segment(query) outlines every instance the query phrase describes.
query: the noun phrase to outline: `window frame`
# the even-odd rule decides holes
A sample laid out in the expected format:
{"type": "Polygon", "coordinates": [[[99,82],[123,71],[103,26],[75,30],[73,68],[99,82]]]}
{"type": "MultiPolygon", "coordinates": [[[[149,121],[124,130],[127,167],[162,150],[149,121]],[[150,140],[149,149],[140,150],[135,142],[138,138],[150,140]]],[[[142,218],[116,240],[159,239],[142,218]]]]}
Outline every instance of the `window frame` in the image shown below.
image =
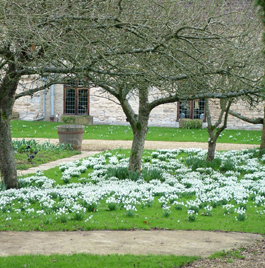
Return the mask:
{"type": "Polygon", "coordinates": [[[79,84],[79,79],[71,84],[64,85],[63,94],[63,114],[68,115],[89,115],[89,110],[90,106],[89,99],[90,92],[89,88],[85,87],[84,86],[84,85],[79,84]],[[72,89],[75,91],[74,108],[74,113],[67,113],[66,100],[67,94],[67,90],[70,90],[68,89],[72,89]],[[79,94],[80,90],[86,90],[87,92],[87,106],[84,113],[79,113],[79,94]]]}
{"type": "MultiPolygon", "coordinates": [[[[193,100],[189,101],[190,103],[190,113],[189,118],[185,118],[188,119],[194,119],[194,109],[195,101],[197,100],[193,100]]],[[[177,117],[176,121],[179,122],[180,116],[180,101],[178,101],[177,104],[177,117]]],[[[206,108],[204,104],[204,115],[203,122],[206,122],[206,108]]]]}

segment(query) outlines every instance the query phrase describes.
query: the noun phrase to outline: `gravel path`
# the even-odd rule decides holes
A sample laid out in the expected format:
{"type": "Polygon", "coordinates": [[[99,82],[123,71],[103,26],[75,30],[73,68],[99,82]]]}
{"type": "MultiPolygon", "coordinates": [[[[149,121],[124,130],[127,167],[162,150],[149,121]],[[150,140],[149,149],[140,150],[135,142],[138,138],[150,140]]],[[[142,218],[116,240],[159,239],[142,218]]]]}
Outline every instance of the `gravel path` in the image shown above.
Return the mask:
{"type": "MultiPolygon", "coordinates": [[[[82,151],[101,151],[120,148],[123,149],[130,149],[133,141],[117,140],[83,140],[82,145],[82,151]]],[[[144,149],[150,149],[154,150],[159,149],[167,149],[190,148],[196,148],[207,149],[208,145],[207,143],[199,142],[181,142],[159,141],[145,141],[144,149]]],[[[247,149],[258,148],[260,145],[244,144],[218,143],[217,143],[217,150],[236,150],[247,149]]],[[[56,144],[59,142],[58,139],[45,139],[34,139],[40,142],[49,141],[52,143],[56,144]]],[[[21,140],[19,137],[17,140],[21,140]]],[[[29,140],[29,138],[25,140],[29,140]]]]}

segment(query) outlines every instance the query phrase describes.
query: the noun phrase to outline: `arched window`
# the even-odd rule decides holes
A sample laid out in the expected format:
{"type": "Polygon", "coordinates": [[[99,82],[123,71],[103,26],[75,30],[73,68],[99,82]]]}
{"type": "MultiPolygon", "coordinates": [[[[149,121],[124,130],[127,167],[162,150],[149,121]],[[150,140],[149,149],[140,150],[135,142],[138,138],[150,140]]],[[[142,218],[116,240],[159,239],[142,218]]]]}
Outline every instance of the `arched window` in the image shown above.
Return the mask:
{"type": "Polygon", "coordinates": [[[204,99],[195,99],[197,100],[189,101],[182,101],[178,102],[177,117],[177,121],[182,118],[197,119],[201,119],[204,121],[206,121],[205,110],[205,103],[204,99]]]}
{"type": "Polygon", "coordinates": [[[89,114],[89,89],[83,86],[81,81],[78,81],[74,82],[69,85],[65,85],[64,88],[64,114],[89,114]]]}

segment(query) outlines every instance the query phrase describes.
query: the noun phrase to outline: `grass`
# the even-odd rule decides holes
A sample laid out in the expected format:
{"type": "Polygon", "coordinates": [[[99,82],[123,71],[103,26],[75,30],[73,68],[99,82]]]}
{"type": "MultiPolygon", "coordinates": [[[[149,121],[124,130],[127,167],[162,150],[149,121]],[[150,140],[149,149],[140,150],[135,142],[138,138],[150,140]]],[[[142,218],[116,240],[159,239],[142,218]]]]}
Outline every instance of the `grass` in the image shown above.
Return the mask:
{"type": "Polygon", "coordinates": [[[219,252],[216,252],[210,256],[209,255],[209,259],[213,259],[217,258],[222,259],[245,259],[245,256],[242,255],[242,251],[243,252],[246,250],[243,248],[238,248],[240,249],[235,249],[229,250],[227,251],[223,250],[219,252]]]}
{"type": "MultiPolygon", "coordinates": [[[[129,230],[140,229],[145,230],[160,229],[183,230],[198,230],[213,231],[218,230],[234,232],[243,232],[265,234],[264,216],[257,213],[255,207],[255,203],[249,203],[247,211],[247,220],[243,221],[236,220],[235,213],[224,216],[224,210],[220,204],[211,210],[213,216],[201,216],[206,210],[200,209],[199,214],[194,222],[187,219],[187,207],[180,210],[171,208],[171,213],[169,217],[165,217],[157,196],[150,207],[145,207],[137,206],[137,211],[131,215],[124,209],[120,209],[113,211],[109,210],[108,205],[103,203],[97,206],[96,212],[88,212],[68,215],[63,217],[57,216],[53,216],[53,207],[49,210],[45,209],[46,215],[41,215],[37,216],[30,213],[21,216],[11,209],[23,208],[18,202],[14,207],[10,207],[10,213],[7,214],[13,220],[6,220],[5,216],[1,217],[0,226],[0,231],[78,231],[101,230],[129,230]],[[92,215],[92,220],[84,221],[92,215]]],[[[39,209],[37,204],[33,204],[31,208],[39,209]]],[[[187,200],[187,197],[179,199],[180,202],[187,200]]]]}
{"type": "MultiPolygon", "coordinates": [[[[158,195],[150,207],[138,207],[138,212],[126,216],[125,211],[119,208],[112,210],[105,204],[99,205],[96,212],[93,212],[93,220],[84,223],[84,218],[87,218],[91,214],[86,213],[77,217],[67,217],[67,216],[55,218],[48,215],[36,217],[29,214],[19,221],[21,217],[12,215],[13,221],[0,220],[0,230],[14,231],[23,230],[45,231],[107,229],[150,229],[154,228],[204,230],[214,230],[235,231],[265,234],[265,228],[263,223],[264,219],[261,215],[255,212],[254,203],[249,203],[247,211],[247,221],[236,221],[233,214],[223,217],[224,211],[218,207],[213,208],[211,216],[207,217],[198,216],[195,221],[187,221],[187,209],[179,206],[166,217],[161,211],[161,205],[158,201],[158,195]]],[[[194,257],[155,255],[144,256],[140,255],[122,255],[112,254],[106,255],[75,254],[71,255],[52,255],[48,256],[38,255],[32,255],[0,257],[0,267],[72,267],[78,265],[78,267],[111,267],[180,267],[185,263],[193,262],[199,257],[194,257]]],[[[199,130],[197,129],[192,130],[173,128],[150,127],[145,140],[162,141],[199,142],[207,142],[208,138],[208,134],[206,129],[199,130]]],[[[48,122],[32,122],[13,120],[11,124],[12,137],[27,138],[58,138],[57,130],[56,126],[62,123],[48,122]]],[[[84,139],[130,140],[133,138],[131,128],[127,126],[94,125],[85,127],[84,139]]],[[[217,141],[221,143],[236,143],[259,144],[261,136],[261,131],[233,130],[225,130],[222,135],[217,141]]],[[[59,185],[65,184],[61,179],[62,174],[58,167],[44,172],[45,176],[55,179],[59,185]]],[[[150,158],[150,152],[145,152],[143,157],[144,161],[149,162],[150,158]]],[[[212,257],[220,257],[224,256],[224,252],[214,254],[212,257]]],[[[190,197],[183,196],[179,201],[184,201],[190,197]]],[[[128,151],[121,150],[117,153],[128,154],[128,151]]],[[[78,182],[78,178],[73,178],[71,182],[78,182]]],[[[84,176],[93,170],[88,170],[84,176]]],[[[38,165],[38,161],[34,164],[38,165]]],[[[19,203],[15,206],[19,207],[19,203]]]]}
{"type": "MultiPolygon", "coordinates": [[[[212,231],[216,230],[229,231],[245,232],[265,234],[264,215],[256,211],[262,210],[262,206],[258,208],[250,197],[248,201],[246,213],[247,220],[241,221],[237,219],[235,213],[225,214],[225,210],[221,206],[227,204],[222,202],[210,204],[213,208],[211,212],[211,216],[207,216],[207,211],[202,208],[198,208],[199,214],[194,222],[187,219],[187,212],[188,208],[183,206],[181,210],[179,208],[171,209],[170,217],[165,217],[161,205],[158,201],[162,194],[157,193],[150,207],[148,206],[136,205],[137,211],[130,214],[122,207],[111,211],[104,200],[97,206],[87,212],[76,215],[67,215],[63,218],[51,216],[58,207],[51,207],[51,211],[45,211],[47,215],[19,214],[15,213],[15,209],[21,208],[20,202],[4,209],[10,211],[8,215],[13,219],[7,221],[4,215],[0,221],[0,230],[5,231],[47,231],[96,230],[109,229],[113,230],[126,229],[142,229],[146,230],[155,228],[184,230],[188,229],[193,230],[207,230],[212,231]],[[93,214],[93,218],[87,221],[83,221],[88,218],[93,214]]],[[[54,180],[57,185],[66,185],[62,179],[62,172],[58,166],[43,172],[45,176],[54,180]]],[[[182,194],[178,193],[178,202],[185,202],[188,200],[194,200],[195,197],[192,192],[190,195],[182,194]]],[[[127,157],[130,151],[118,149],[111,152],[120,157],[127,157]]],[[[158,157],[151,151],[145,149],[143,158],[148,159],[152,157],[158,157]]],[[[92,171],[92,168],[88,168],[80,177],[87,178],[92,171]]],[[[56,193],[52,194],[52,199],[58,202],[61,198],[56,193]]],[[[71,183],[80,183],[79,177],[71,177],[71,183]]],[[[32,207],[36,210],[40,209],[39,205],[32,200],[32,207]]],[[[185,152],[177,156],[185,163],[185,152]]],[[[147,174],[147,182],[153,174],[147,174]]],[[[238,207],[241,205],[233,202],[234,207],[238,207]]],[[[122,169],[121,181],[124,175],[122,169]]],[[[80,199],[80,202],[84,201],[80,199]]]]}
{"type": "MultiPolygon", "coordinates": [[[[155,141],[167,141],[190,142],[207,142],[208,138],[208,134],[207,129],[184,129],[165,127],[150,127],[146,136],[146,140],[155,141]]],[[[51,122],[31,121],[13,120],[11,123],[11,132],[13,138],[54,138],[58,139],[57,126],[64,123],[51,122]]],[[[133,136],[130,126],[97,125],[90,126],[85,126],[84,139],[113,140],[132,140],[133,136]]],[[[224,143],[254,144],[260,144],[261,136],[261,130],[231,130],[226,129],[221,135],[217,142],[224,143]]]]}
{"type": "Polygon", "coordinates": [[[185,264],[192,262],[200,257],[188,257],[184,256],[164,255],[135,255],[127,254],[123,255],[113,254],[103,255],[81,254],[74,254],[72,255],[49,255],[51,256],[37,255],[11,256],[7,257],[0,257],[0,267],[3,268],[17,267],[48,268],[70,268],[74,267],[85,268],[96,268],[100,267],[109,268],[120,267],[124,268],[131,267],[149,268],[151,267],[155,268],[168,267],[175,268],[180,267],[185,264]]]}

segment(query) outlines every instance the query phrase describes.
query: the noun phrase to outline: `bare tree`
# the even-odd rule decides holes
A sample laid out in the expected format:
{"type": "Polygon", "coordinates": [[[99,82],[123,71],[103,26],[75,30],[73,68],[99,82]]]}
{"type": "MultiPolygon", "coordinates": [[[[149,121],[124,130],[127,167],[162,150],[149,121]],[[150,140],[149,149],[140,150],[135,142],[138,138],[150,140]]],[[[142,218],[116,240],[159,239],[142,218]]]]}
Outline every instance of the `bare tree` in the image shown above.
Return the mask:
{"type": "MultiPolygon", "coordinates": [[[[16,95],[16,89],[21,78],[25,75],[35,78],[45,77],[48,85],[54,83],[63,83],[76,77],[88,78],[90,85],[99,86],[115,97],[120,104],[133,130],[134,135],[129,168],[140,172],[141,159],[150,112],[159,105],[180,100],[190,100],[200,98],[225,98],[260,92],[260,87],[256,76],[251,72],[242,72],[250,63],[236,56],[245,47],[249,40],[253,40],[259,26],[252,8],[242,1],[239,6],[236,1],[213,1],[203,0],[199,1],[139,0],[92,0],[47,0],[35,1],[31,0],[13,1],[3,0],[0,9],[0,28],[2,39],[0,43],[0,151],[1,173],[7,188],[17,188],[17,178],[10,131],[10,119],[15,98],[35,93],[44,87],[40,86],[16,95]],[[219,83],[210,83],[210,80],[217,81],[223,77],[237,79],[239,87],[235,88],[227,87],[219,83]],[[134,95],[139,101],[138,112],[132,109],[129,96],[134,95]]],[[[258,65],[255,56],[250,64],[258,65]]]]}
{"type": "Polygon", "coordinates": [[[244,38],[240,39],[240,49],[236,49],[231,57],[229,64],[234,64],[239,67],[237,71],[234,75],[224,76],[216,76],[209,81],[209,86],[224,88],[229,92],[234,92],[243,87],[247,93],[239,97],[220,99],[220,104],[219,115],[215,123],[213,122],[209,105],[209,100],[206,101],[206,116],[208,125],[207,127],[209,136],[208,143],[208,148],[207,161],[213,161],[214,159],[215,151],[217,140],[223,130],[227,128],[228,115],[236,112],[230,111],[231,104],[234,102],[239,102],[242,106],[244,102],[256,104],[262,100],[262,91],[250,94],[250,91],[256,86],[262,88],[264,59],[262,56],[262,47],[257,45],[260,39],[260,35],[258,32],[254,32],[249,34],[247,39],[244,38]],[[239,78],[244,78],[243,80],[239,78]]]}
{"type": "MultiPolygon", "coordinates": [[[[264,125],[265,119],[265,104],[264,107],[263,117],[251,118],[245,116],[233,110],[229,111],[229,115],[230,114],[246,122],[254,124],[262,124],[263,126],[262,130],[262,134],[260,146],[260,151],[265,149],[265,123],[264,125]]],[[[260,16],[263,23],[264,25],[265,23],[265,1],[261,0],[256,0],[255,3],[256,5],[260,7],[259,12],[258,12],[260,16]]],[[[253,103],[251,99],[250,101],[248,101],[250,108],[256,105],[256,102],[253,103]]],[[[260,94],[261,95],[260,97],[263,101],[264,97],[264,94],[260,94]]],[[[263,43],[264,41],[264,36],[263,38],[263,43]]]]}
{"type": "MultiPolygon", "coordinates": [[[[222,99],[231,98],[246,94],[255,94],[260,92],[264,61],[261,57],[261,48],[259,44],[259,34],[260,24],[253,9],[253,3],[243,3],[238,4],[234,1],[188,1],[145,1],[140,7],[140,2],[119,1],[117,19],[122,25],[126,24],[126,28],[120,27],[121,42],[116,42],[115,53],[105,63],[111,71],[96,75],[85,74],[93,85],[99,86],[115,97],[125,113],[133,131],[134,136],[130,158],[129,169],[140,171],[141,165],[141,159],[145,138],[148,128],[148,121],[151,111],[159,105],[182,100],[191,100],[199,98],[218,98],[222,99]],[[130,94],[138,97],[138,111],[134,111],[131,106],[129,98],[130,94]],[[128,33],[123,36],[124,30],[128,33]]],[[[227,112],[232,103],[222,100],[222,105],[227,103],[226,108],[222,110],[219,119],[215,124],[211,124],[209,109],[208,110],[208,119],[210,140],[209,144],[208,161],[213,159],[217,139],[221,132],[227,125],[227,112]],[[223,116],[225,120],[224,124],[220,127],[223,116]]],[[[107,32],[100,41],[109,44],[109,51],[105,52],[104,57],[109,56],[112,39],[113,35],[107,32]]],[[[82,37],[85,41],[89,35],[85,30],[87,24],[83,24],[82,37]]],[[[87,57],[91,59],[89,50],[77,62],[86,61],[87,57]]],[[[103,65],[97,68],[103,70],[103,65]]]]}
{"type": "MultiPolygon", "coordinates": [[[[24,76],[30,76],[34,79],[44,76],[47,78],[47,86],[55,82],[58,76],[50,76],[51,73],[58,74],[67,74],[72,72],[75,67],[64,62],[62,55],[66,53],[70,48],[71,40],[66,41],[60,39],[60,35],[66,35],[69,30],[67,27],[61,27],[64,20],[63,16],[71,13],[71,1],[50,1],[46,0],[38,1],[27,0],[17,1],[10,1],[2,0],[0,7],[0,32],[1,36],[0,47],[0,162],[1,176],[7,188],[18,188],[17,175],[10,131],[10,120],[12,115],[12,111],[16,96],[16,92],[20,79],[24,76]]],[[[19,96],[30,95],[43,88],[41,86],[23,93],[19,96]]]]}

